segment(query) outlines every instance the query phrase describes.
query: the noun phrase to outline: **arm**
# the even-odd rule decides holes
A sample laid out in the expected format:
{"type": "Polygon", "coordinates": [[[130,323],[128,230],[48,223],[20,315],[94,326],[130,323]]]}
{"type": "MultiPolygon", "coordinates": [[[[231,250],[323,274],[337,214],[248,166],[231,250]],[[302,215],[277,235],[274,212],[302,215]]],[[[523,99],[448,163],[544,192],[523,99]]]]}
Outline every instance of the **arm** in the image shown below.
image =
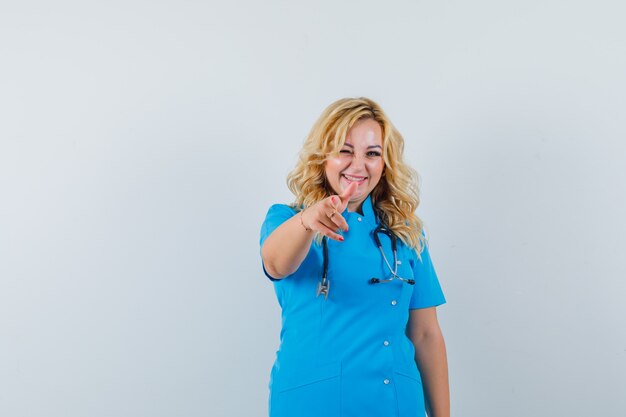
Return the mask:
{"type": "Polygon", "coordinates": [[[261,254],[266,271],[273,278],[280,279],[296,271],[306,256],[309,250],[315,234],[312,230],[307,231],[301,224],[300,212],[283,223],[267,237],[261,248],[261,254]]]}
{"type": "Polygon", "coordinates": [[[344,237],[334,232],[339,228],[348,231],[347,223],[340,213],[345,209],[350,198],[356,189],[356,184],[351,184],[342,195],[329,197],[322,200],[287,220],[273,231],[264,242],[261,248],[261,254],[265,268],[268,274],[274,278],[281,279],[297,270],[307,255],[316,231],[328,237],[342,242],[344,237]]]}
{"type": "Polygon", "coordinates": [[[429,417],[450,417],[449,383],[448,378],[448,369],[445,344],[443,336],[438,323],[435,307],[410,310],[409,322],[407,326],[407,334],[415,348],[415,359],[422,378],[424,389],[426,409],[429,417]]]}

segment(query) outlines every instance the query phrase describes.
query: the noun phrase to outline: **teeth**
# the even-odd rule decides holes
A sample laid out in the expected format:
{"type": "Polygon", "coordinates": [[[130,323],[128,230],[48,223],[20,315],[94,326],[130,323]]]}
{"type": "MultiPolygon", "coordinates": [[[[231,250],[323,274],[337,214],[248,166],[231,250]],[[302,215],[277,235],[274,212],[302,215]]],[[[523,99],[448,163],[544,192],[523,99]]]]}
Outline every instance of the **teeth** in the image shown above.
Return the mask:
{"type": "Polygon", "coordinates": [[[360,181],[365,179],[365,177],[354,177],[347,175],[344,174],[344,177],[349,180],[352,181],[360,181]]]}

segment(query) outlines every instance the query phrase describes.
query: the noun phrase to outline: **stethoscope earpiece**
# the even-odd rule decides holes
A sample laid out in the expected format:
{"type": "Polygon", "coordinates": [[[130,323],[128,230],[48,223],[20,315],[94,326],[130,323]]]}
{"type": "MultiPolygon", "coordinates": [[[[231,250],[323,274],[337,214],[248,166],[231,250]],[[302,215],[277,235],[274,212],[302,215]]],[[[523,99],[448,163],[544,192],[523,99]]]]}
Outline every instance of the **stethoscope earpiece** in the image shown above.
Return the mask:
{"type": "Polygon", "coordinates": [[[325,299],[328,298],[330,283],[327,277],[328,269],[328,256],[327,237],[322,238],[323,254],[323,273],[322,278],[317,287],[316,298],[323,294],[325,299]]]}

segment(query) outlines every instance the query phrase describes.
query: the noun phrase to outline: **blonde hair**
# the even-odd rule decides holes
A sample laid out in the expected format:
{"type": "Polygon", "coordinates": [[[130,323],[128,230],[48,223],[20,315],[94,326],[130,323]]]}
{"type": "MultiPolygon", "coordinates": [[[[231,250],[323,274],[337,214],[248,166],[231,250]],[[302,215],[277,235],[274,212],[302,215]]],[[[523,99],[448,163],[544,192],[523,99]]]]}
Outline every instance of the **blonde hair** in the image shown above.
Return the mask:
{"type": "Polygon", "coordinates": [[[297,211],[309,207],[321,200],[335,194],[325,178],[325,163],[330,156],[335,156],[344,144],[348,130],[358,121],[364,119],[373,119],[381,125],[382,135],[384,168],[382,177],[371,193],[372,204],[380,219],[390,230],[408,246],[415,249],[419,255],[425,244],[422,221],[414,213],[420,203],[417,172],[403,161],[404,139],[377,103],[365,97],[340,99],[329,105],[314,124],[300,152],[297,164],[287,178],[287,185],[296,198],[292,205],[297,211]]]}

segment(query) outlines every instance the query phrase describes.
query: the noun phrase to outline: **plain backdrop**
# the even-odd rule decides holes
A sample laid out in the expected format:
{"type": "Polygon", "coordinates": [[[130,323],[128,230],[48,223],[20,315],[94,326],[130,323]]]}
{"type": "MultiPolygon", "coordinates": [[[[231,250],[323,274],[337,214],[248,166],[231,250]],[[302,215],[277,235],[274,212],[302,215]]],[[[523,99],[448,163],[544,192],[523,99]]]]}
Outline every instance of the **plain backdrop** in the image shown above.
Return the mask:
{"type": "Polygon", "coordinates": [[[437,309],[448,347],[453,415],[466,417],[587,416],[626,416],[626,185],[626,31],[624,2],[539,0],[415,1],[19,1],[2,0],[0,7],[0,415],[8,417],[57,417],[266,416],[269,372],[279,343],[280,313],[272,287],[261,271],[258,242],[260,226],[271,203],[293,201],[284,181],[311,126],[326,106],[340,97],[368,96],[381,104],[406,141],[406,160],[420,172],[422,205],[417,209],[430,236],[431,254],[449,303],[437,309]]]}

